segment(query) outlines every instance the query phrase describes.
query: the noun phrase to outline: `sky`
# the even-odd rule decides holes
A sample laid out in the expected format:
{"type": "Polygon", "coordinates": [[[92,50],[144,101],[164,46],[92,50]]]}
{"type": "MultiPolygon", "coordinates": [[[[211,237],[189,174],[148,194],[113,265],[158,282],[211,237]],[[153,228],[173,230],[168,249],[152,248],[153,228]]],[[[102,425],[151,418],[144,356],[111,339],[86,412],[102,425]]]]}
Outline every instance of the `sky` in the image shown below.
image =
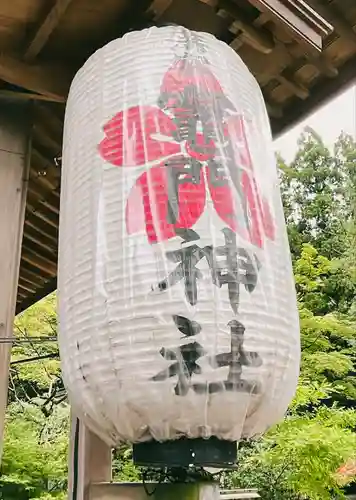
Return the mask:
{"type": "Polygon", "coordinates": [[[356,138],[356,85],[354,85],[335,98],[297,125],[278,138],[274,143],[275,150],[281,153],[285,161],[289,162],[293,159],[297,149],[297,141],[303,129],[307,125],[315,130],[322,138],[327,146],[331,147],[342,131],[346,132],[356,138]]]}

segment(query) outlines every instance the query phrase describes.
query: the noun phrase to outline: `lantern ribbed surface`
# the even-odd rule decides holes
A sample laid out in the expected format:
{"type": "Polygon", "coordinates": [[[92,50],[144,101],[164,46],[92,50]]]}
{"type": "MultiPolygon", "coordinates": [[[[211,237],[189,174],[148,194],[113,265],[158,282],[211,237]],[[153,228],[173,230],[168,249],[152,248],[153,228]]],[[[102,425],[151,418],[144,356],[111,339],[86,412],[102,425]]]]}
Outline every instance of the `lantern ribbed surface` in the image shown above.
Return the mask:
{"type": "Polygon", "coordinates": [[[106,45],[89,58],[72,83],[65,116],[60,227],[59,292],[60,346],[63,375],[73,409],[87,425],[109,443],[146,441],[217,436],[232,441],[260,433],[282,417],[295,391],[299,368],[299,325],[291,263],[268,118],[259,86],[235,51],[209,34],[192,32],[178,26],[132,32],[106,45]]]}

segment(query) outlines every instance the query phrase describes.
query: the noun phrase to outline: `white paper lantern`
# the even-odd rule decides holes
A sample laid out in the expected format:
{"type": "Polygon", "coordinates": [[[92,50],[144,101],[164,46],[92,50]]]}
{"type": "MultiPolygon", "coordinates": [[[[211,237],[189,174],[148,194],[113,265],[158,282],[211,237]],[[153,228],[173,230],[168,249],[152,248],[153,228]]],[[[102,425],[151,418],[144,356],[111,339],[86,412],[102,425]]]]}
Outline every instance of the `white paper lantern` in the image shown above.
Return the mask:
{"type": "Polygon", "coordinates": [[[130,33],[97,51],[77,74],[71,88],[66,112],[63,155],[59,271],[60,348],[64,378],[74,410],[92,429],[113,445],[124,439],[133,442],[216,436],[225,440],[236,440],[261,432],[282,417],[295,391],[299,368],[299,326],[293,277],[268,118],[259,86],[235,51],[209,34],[192,32],[180,27],[164,27],[130,33]]]}

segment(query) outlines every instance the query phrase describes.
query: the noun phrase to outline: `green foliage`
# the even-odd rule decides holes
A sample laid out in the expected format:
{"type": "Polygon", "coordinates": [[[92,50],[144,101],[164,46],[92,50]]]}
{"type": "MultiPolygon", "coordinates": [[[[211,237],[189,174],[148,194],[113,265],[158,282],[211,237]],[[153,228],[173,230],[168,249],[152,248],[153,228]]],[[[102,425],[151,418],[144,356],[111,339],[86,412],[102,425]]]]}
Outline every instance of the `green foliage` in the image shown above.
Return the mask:
{"type": "Polygon", "coordinates": [[[300,305],[316,313],[326,313],[330,308],[330,298],[325,291],[326,283],[325,278],[329,276],[332,270],[332,265],[330,260],[323,256],[319,255],[317,250],[310,244],[302,244],[300,257],[294,262],[294,272],[297,294],[300,305]]]}
{"type": "Polygon", "coordinates": [[[65,498],[67,475],[67,459],[69,407],[65,402],[58,358],[47,358],[36,361],[26,361],[37,357],[57,355],[58,347],[57,342],[36,342],[38,337],[56,336],[56,296],[51,295],[16,318],[15,335],[19,340],[27,341],[16,344],[12,351],[12,362],[10,374],[9,401],[6,421],[5,438],[0,480],[0,499],[21,499],[36,498],[44,500],[65,498]]]}
{"type": "Polygon", "coordinates": [[[338,468],[356,457],[356,402],[355,337],[356,257],[356,231],[355,227],[356,205],[356,144],[350,137],[341,136],[332,154],[313,131],[307,130],[300,142],[300,148],[292,165],[286,165],[280,160],[282,191],[292,255],[300,315],[302,350],[301,373],[297,393],[284,420],[254,443],[246,443],[241,449],[238,471],[226,479],[235,487],[257,487],[263,499],[306,499],[324,500],[343,496],[342,486],[355,480],[355,476],[341,477],[337,474],[338,468]]]}
{"type": "Polygon", "coordinates": [[[114,451],[113,464],[113,480],[120,482],[139,482],[141,479],[140,470],[134,466],[132,459],[132,447],[123,446],[118,449],[114,451]]]}
{"type": "Polygon", "coordinates": [[[67,475],[67,460],[69,409],[68,405],[61,405],[57,406],[51,416],[47,417],[36,406],[26,403],[11,403],[8,408],[5,432],[4,452],[2,462],[2,473],[0,478],[1,494],[4,499],[18,498],[17,499],[37,498],[46,499],[61,498],[66,487],[67,475]]]}
{"type": "Polygon", "coordinates": [[[341,256],[346,248],[348,225],[352,224],[354,217],[354,191],[356,178],[355,173],[355,144],[350,137],[341,136],[335,145],[333,154],[324,144],[321,139],[314,131],[307,128],[299,142],[299,149],[294,160],[291,165],[286,165],[280,160],[282,191],[291,244],[293,253],[297,254],[303,243],[310,243],[324,255],[329,258],[336,255],[341,256]]]}
{"type": "Polygon", "coordinates": [[[49,411],[58,395],[63,394],[63,386],[61,378],[57,342],[38,342],[38,338],[57,337],[56,295],[52,294],[17,317],[15,324],[15,335],[21,342],[14,345],[12,352],[12,363],[10,377],[10,389],[9,394],[10,402],[22,400],[42,405],[44,410],[48,399],[49,411]],[[38,357],[49,356],[36,362],[21,363],[22,360],[38,358],[38,357]]]}
{"type": "Polygon", "coordinates": [[[313,407],[330,394],[330,387],[307,384],[302,380],[296,396],[284,421],[269,431],[263,438],[242,450],[238,471],[229,479],[233,487],[257,487],[263,499],[287,499],[308,498],[317,500],[322,499],[328,500],[333,496],[342,496],[343,493],[336,473],[340,466],[356,455],[356,434],[352,431],[356,426],[356,413],[354,409],[345,410],[334,405],[330,408],[320,404],[314,411],[306,411],[302,408],[313,407]]]}

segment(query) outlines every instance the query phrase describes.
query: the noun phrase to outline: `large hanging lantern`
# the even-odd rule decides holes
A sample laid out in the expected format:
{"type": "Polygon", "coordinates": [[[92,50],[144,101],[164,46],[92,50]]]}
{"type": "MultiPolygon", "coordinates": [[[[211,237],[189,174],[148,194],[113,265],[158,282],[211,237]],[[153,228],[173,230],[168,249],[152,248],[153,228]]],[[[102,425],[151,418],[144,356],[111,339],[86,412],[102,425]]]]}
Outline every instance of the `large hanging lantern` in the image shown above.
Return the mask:
{"type": "Polygon", "coordinates": [[[88,425],[111,445],[124,441],[153,443],[186,438],[209,438],[233,442],[263,431],[282,417],[295,391],[299,366],[299,325],[290,257],[267,114],[258,84],[232,49],[209,34],[191,32],[181,27],[164,27],[129,33],[93,54],[73,80],[66,111],[62,173],[59,273],[60,348],[64,378],[74,410],[88,425]]]}

